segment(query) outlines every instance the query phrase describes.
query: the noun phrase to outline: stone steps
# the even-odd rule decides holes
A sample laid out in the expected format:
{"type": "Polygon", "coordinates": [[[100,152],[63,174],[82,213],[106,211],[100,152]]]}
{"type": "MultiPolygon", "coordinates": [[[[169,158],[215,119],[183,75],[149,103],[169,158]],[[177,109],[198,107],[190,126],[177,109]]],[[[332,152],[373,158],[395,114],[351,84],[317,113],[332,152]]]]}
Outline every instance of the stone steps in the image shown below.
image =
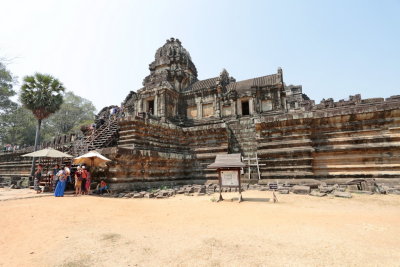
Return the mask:
{"type": "Polygon", "coordinates": [[[257,150],[259,157],[265,157],[269,155],[284,154],[288,154],[305,153],[309,153],[314,152],[314,148],[309,146],[304,146],[300,147],[293,147],[285,148],[265,149],[257,150]]]}
{"type": "Polygon", "coordinates": [[[332,151],[344,151],[348,150],[353,151],[357,150],[376,149],[385,149],[390,148],[399,149],[400,147],[400,142],[378,142],[376,143],[371,143],[353,144],[329,146],[319,146],[315,148],[315,151],[321,152],[332,151]]]}
{"type": "Polygon", "coordinates": [[[282,171],[272,172],[262,171],[261,174],[262,179],[270,179],[270,177],[288,177],[292,178],[309,177],[314,177],[314,176],[313,172],[308,171],[292,171],[294,172],[282,171]]]}
{"type": "Polygon", "coordinates": [[[297,139],[299,140],[280,141],[264,142],[260,142],[257,144],[257,148],[260,150],[267,149],[282,148],[299,147],[303,147],[312,145],[312,140],[308,139],[297,139]]]}

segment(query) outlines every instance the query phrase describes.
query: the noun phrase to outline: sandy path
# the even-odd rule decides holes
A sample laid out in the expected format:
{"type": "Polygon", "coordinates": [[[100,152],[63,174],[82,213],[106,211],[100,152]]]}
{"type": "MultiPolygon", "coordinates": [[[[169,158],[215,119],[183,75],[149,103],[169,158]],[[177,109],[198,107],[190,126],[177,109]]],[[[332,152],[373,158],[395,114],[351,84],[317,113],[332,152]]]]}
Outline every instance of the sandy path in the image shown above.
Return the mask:
{"type": "MultiPolygon", "coordinates": [[[[400,266],[400,196],[386,195],[376,195],[370,196],[356,195],[353,199],[321,198],[293,195],[278,195],[280,203],[254,201],[271,195],[267,192],[247,191],[243,197],[256,198],[251,201],[240,203],[225,201],[221,203],[210,202],[211,196],[197,197],[178,196],[168,199],[114,199],[94,197],[71,197],[57,198],[49,197],[4,201],[0,202],[0,266],[160,266],[164,265],[181,266],[325,266],[400,266]]],[[[232,192],[225,197],[237,196],[232,192]]]]}

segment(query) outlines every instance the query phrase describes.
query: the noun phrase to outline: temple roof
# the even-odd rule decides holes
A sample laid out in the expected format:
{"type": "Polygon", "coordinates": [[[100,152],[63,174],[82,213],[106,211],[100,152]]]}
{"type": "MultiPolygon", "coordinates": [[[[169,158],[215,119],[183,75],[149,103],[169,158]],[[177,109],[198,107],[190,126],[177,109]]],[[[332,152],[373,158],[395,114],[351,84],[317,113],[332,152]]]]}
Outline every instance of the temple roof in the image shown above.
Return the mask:
{"type": "Polygon", "coordinates": [[[188,87],[183,90],[185,92],[190,91],[194,91],[203,89],[212,88],[216,86],[217,81],[219,77],[213,77],[215,78],[211,78],[203,80],[197,81],[188,87]]]}
{"type": "Polygon", "coordinates": [[[279,74],[271,74],[273,75],[268,75],[250,79],[231,83],[230,82],[227,86],[227,90],[244,90],[249,89],[252,87],[259,87],[275,85],[279,84],[282,82],[281,77],[279,74]]]}
{"type": "MultiPolygon", "coordinates": [[[[228,91],[235,90],[239,91],[249,89],[252,87],[259,87],[276,85],[282,83],[281,75],[277,74],[271,74],[273,75],[268,75],[254,78],[236,82],[230,82],[226,87],[228,91]]],[[[219,77],[216,77],[198,81],[194,83],[188,87],[183,90],[184,92],[200,90],[205,89],[212,88],[216,87],[217,82],[219,77]]]]}

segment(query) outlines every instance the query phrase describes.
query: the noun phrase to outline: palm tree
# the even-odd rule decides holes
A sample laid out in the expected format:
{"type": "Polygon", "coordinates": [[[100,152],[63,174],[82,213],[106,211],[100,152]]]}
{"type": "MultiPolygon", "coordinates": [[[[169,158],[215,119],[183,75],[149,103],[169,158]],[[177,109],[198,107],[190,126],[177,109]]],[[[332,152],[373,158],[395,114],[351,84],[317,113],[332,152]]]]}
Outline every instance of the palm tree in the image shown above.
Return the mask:
{"type": "MultiPolygon", "coordinates": [[[[33,114],[37,120],[37,125],[34,150],[35,152],[38,148],[40,136],[40,130],[42,121],[60,109],[61,105],[63,102],[63,93],[65,89],[62,83],[58,80],[50,75],[36,73],[32,76],[25,76],[21,87],[20,100],[24,107],[32,111],[33,114]]],[[[33,158],[32,164],[31,175],[33,175],[35,164],[35,158],[33,158]]]]}

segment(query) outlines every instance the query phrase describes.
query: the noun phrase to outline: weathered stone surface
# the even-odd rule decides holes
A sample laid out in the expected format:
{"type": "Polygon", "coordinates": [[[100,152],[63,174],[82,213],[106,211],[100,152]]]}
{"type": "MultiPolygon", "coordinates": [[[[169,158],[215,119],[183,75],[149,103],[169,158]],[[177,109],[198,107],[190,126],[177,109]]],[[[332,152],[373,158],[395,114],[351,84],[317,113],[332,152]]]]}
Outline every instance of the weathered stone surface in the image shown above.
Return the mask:
{"type": "Polygon", "coordinates": [[[370,191],[354,190],[349,190],[348,192],[357,194],[372,195],[375,193],[370,191]]]}
{"type": "Polygon", "coordinates": [[[292,191],[293,193],[298,194],[309,194],[310,192],[310,188],[311,187],[307,186],[295,185],[297,186],[293,186],[292,191]]]}
{"type": "Polygon", "coordinates": [[[316,190],[312,190],[310,194],[311,196],[322,197],[326,196],[327,194],[328,193],[323,193],[316,190]]]}
{"type": "Polygon", "coordinates": [[[155,195],[151,192],[147,192],[144,196],[146,198],[153,198],[154,196],[155,195]]]}
{"type": "Polygon", "coordinates": [[[386,194],[393,194],[400,195],[400,190],[398,189],[392,188],[390,188],[386,190],[386,194]]]}
{"type": "Polygon", "coordinates": [[[335,189],[334,187],[330,186],[319,186],[319,192],[323,193],[328,194],[334,191],[335,189]]]}
{"type": "Polygon", "coordinates": [[[334,191],[333,195],[336,197],[346,198],[350,198],[352,197],[351,193],[348,192],[334,191]]]}
{"type": "Polygon", "coordinates": [[[289,189],[280,189],[277,191],[281,194],[289,194],[289,189]]]}

